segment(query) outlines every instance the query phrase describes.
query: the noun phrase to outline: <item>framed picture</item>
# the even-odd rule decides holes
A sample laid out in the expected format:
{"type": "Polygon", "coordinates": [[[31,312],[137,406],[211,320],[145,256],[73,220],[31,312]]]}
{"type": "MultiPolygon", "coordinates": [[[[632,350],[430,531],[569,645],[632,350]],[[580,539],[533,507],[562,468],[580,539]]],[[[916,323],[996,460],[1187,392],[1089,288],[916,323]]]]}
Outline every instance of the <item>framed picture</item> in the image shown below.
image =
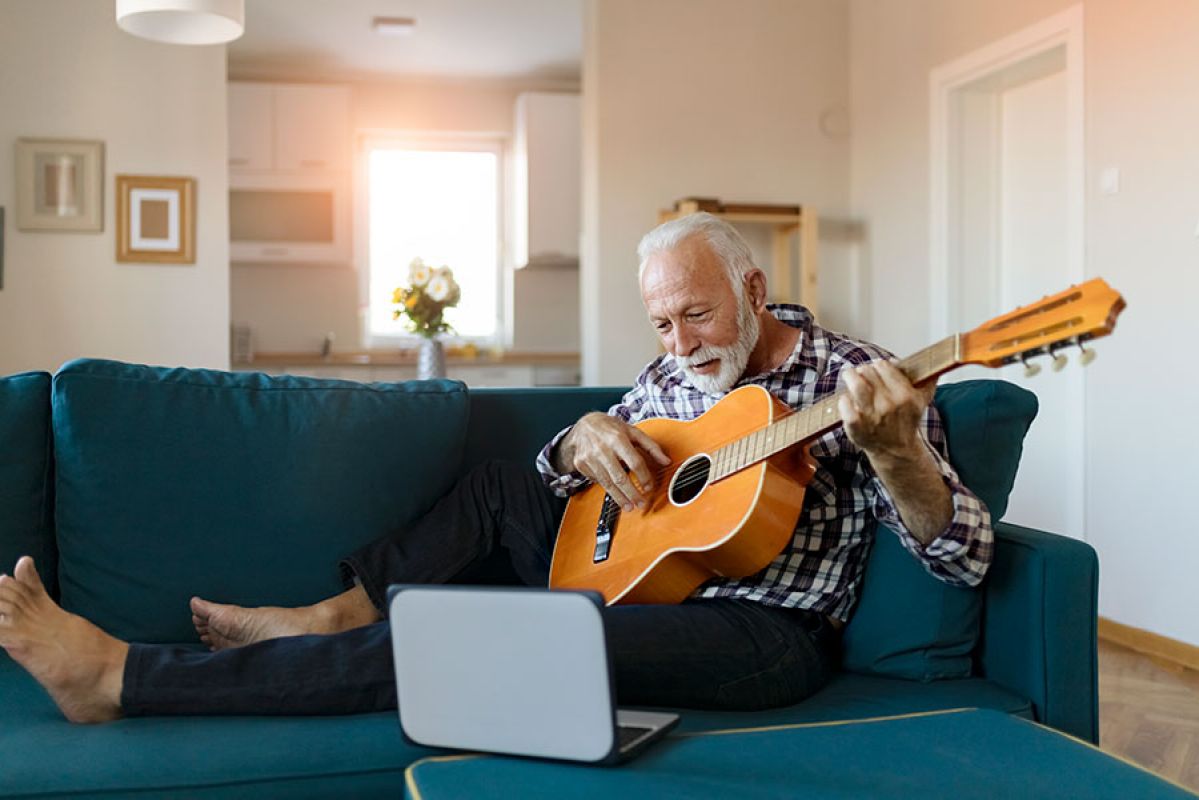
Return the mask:
{"type": "Polygon", "coordinates": [[[104,144],[100,141],[19,138],[16,143],[17,215],[17,229],[31,231],[101,232],[103,228],[103,166],[104,144]]]}
{"type": "Polygon", "coordinates": [[[191,178],[118,175],[116,179],[117,233],[117,262],[172,263],[195,263],[195,180],[191,178]]]}

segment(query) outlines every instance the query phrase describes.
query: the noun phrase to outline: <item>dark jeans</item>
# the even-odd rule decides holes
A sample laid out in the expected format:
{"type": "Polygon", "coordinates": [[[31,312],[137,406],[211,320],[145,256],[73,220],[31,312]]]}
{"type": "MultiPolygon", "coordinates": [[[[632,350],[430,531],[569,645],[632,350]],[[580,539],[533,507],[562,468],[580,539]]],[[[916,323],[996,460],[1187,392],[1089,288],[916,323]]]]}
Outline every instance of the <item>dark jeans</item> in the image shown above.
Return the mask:
{"type": "MultiPolygon", "coordinates": [[[[622,704],[752,710],[796,703],[822,687],[833,674],[839,650],[839,634],[819,613],[773,608],[740,599],[690,600],[680,605],[614,606],[602,611],[614,669],[617,698],[622,704]]],[[[383,622],[334,635],[287,637],[214,653],[164,646],[130,645],[121,700],[126,715],[233,714],[340,714],[395,709],[396,699],[388,623],[383,622]]],[[[348,585],[357,576],[376,607],[384,611],[386,586],[392,583],[519,582],[534,586],[546,586],[553,543],[564,504],[546,490],[535,471],[494,461],[470,472],[418,522],[355,553],[341,565],[348,585]]]]}

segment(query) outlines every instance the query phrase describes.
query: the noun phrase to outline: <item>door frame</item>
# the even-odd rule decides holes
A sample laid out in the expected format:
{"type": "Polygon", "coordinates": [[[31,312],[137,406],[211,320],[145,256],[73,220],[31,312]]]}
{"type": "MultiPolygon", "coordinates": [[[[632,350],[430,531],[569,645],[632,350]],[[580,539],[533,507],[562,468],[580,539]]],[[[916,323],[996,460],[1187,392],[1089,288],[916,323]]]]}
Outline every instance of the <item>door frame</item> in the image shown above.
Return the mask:
{"type": "MultiPolygon", "coordinates": [[[[930,332],[932,341],[951,335],[967,324],[977,324],[983,320],[960,320],[958,312],[963,257],[956,251],[966,223],[958,212],[957,178],[962,167],[960,148],[962,113],[955,100],[966,87],[1042,58],[1060,48],[1064,48],[1067,101],[1067,180],[1071,188],[1067,210],[1069,274],[1074,282],[1082,282],[1085,270],[1084,205],[1085,191],[1084,150],[1085,144],[1083,30],[1083,5],[1079,3],[1042,21],[930,71],[930,332]]],[[[1000,137],[997,130],[988,145],[989,170],[996,174],[991,186],[998,187],[1000,137]]],[[[992,276],[998,276],[1000,255],[997,236],[993,236],[989,268],[992,276]]],[[[990,229],[998,232],[1000,221],[998,195],[991,204],[990,229]]],[[[996,128],[1001,119],[994,113],[996,128]]]]}

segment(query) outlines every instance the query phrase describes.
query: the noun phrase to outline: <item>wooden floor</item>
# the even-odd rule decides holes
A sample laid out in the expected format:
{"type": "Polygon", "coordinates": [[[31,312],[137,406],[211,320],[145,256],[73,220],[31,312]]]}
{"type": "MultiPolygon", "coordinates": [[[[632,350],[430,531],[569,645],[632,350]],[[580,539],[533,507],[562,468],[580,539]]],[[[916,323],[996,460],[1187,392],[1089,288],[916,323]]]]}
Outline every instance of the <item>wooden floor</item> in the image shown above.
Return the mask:
{"type": "Polygon", "coordinates": [[[1118,645],[1100,640],[1099,648],[1100,747],[1104,750],[1122,756],[1193,791],[1199,792],[1199,673],[1152,659],[1118,645]]]}

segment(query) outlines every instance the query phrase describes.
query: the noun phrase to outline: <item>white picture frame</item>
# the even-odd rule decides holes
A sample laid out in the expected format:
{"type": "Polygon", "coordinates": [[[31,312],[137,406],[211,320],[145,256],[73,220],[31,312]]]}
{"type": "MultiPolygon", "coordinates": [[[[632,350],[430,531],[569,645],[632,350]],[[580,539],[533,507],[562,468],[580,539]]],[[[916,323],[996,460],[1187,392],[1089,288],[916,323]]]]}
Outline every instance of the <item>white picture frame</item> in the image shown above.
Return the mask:
{"type": "Polygon", "coordinates": [[[103,228],[104,142],[89,140],[23,138],[16,141],[16,225],[18,230],[50,232],[101,232],[103,228]]]}

